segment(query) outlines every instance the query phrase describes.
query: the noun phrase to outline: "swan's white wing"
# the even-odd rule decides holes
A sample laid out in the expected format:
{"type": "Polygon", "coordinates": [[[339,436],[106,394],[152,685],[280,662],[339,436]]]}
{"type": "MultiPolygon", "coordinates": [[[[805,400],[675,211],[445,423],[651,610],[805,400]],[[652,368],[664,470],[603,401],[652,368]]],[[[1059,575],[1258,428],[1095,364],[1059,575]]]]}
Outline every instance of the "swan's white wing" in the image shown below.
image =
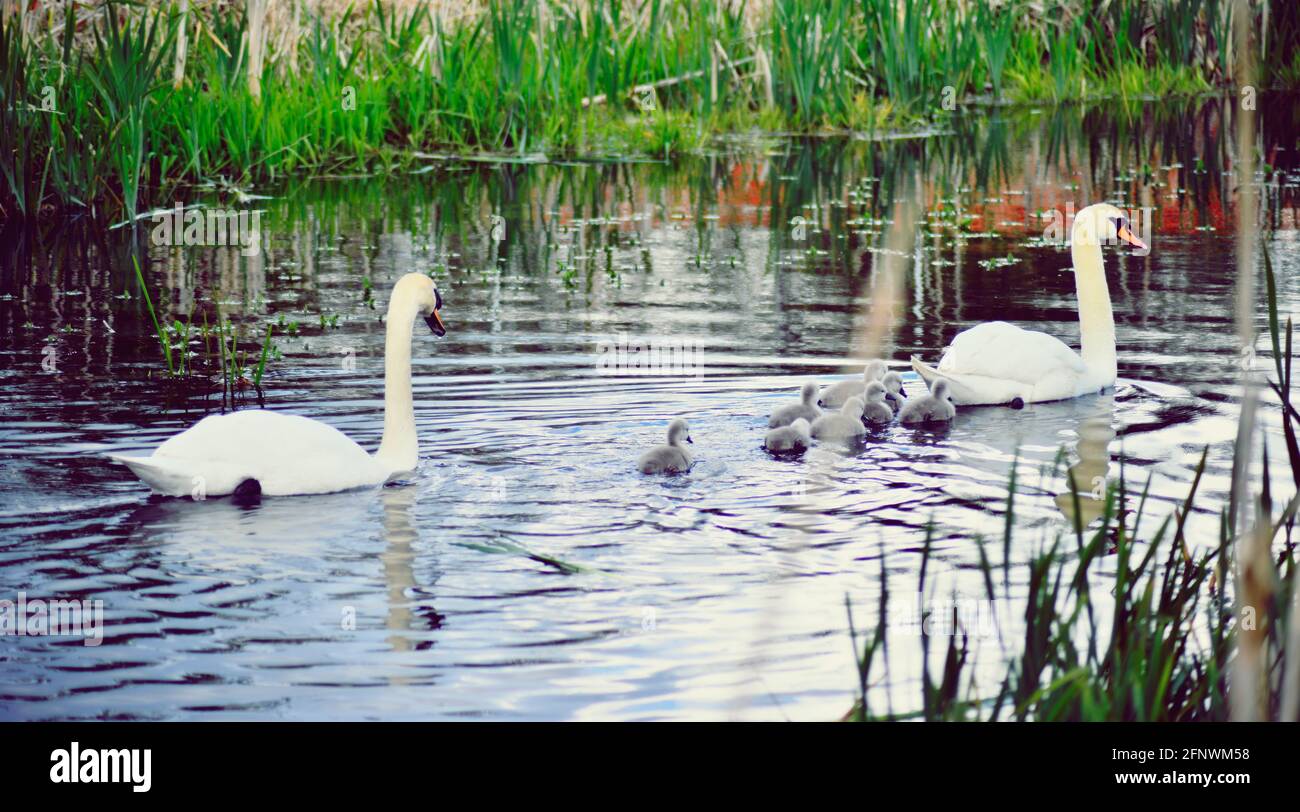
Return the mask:
{"type": "MultiPolygon", "coordinates": [[[[935,381],[941,379],[948,383],[950,395],[957,405],[993,405],[1009,403],[1018,397],[1030,403],[1031,389],[1021,382],[971,375],[965,375],[948,372],[942,372],[913,356],[911,360],[913,368],[929,387],[933,387],[935,381]]],[[[918,396],[914,395],[904,403],[904,408],[918,396]]]]}
{"type": "Polygon", "coordinates": [[[316,457],[330,459],[364,452],[354,441],[328,424],[301,416],[261,409],[207,416],[187,430],[166,440],[154,453],[167,456],[242,461],[258,455],[277,462],[287,455],[300,459],[316,457]]]}
{"type": "Polygon", "coordinates": [[[263,494],[268,496],[333,492],[382,482],[383,477],[372,457],[348,437],[329,425],[303,417],[264,410],[249,410],[206,417],[191,428],[165,441],[150,458],[120,459],[157,490],[175,495],[188,495],[197,482],[186,486],[181,494],[174,493],[185,478],[201,477],[205,494],[215,496],[231,493],[245,478],[258,479],[263,494]],[[155,484],[152,473],[164,481],[155,484]]]}
{"type": "Polygon", "coordinates": [[[1031,386],[1065,370],[1081,375],[1086,372],[1085,364],[1076,352],[1054,336],[1038,331],[1030,331],[1005,322],[987,322],[959,333],[945,352],[938,366],[940,372],[979,376],[1020,382],[1031,386]]]}
{"type": "Polygon", "coordinates": [[[966,405],[1001,404],[1020,398],[1027,403],[1076,396],[1079,382],[1086,374],[1086,365],[1075,351],[1055,337],[1039,331],[1030,331],[1005,322],[990,322],[978,325],[957,335],[945,352],[937,368],[932,368],[914,359],[913,367],[930,384],[937,376],[948,380],[955,403],[966,405]]]}

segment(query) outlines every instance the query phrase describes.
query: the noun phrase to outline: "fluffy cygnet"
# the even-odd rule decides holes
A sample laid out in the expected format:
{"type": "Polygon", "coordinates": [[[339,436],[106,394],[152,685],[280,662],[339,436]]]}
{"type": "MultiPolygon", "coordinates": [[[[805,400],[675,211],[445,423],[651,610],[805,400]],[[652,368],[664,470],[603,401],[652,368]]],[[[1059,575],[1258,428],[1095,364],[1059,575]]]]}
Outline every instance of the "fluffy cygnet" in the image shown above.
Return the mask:
{"type": "Polygon", "coordinates": [[[854,397],[844,404],[839,412],[826,414],[818,418],[812,423],[811,430],[812,436],[820,440],[844,440],[865,434],[866,430],[862,422],[864,402],[861,398],[854,397]]]}
{"type": "Polygon", "coordinates": [[[659,446],[645,453],[638,462],[638,468],[644,474],[667,473],[678,473],[688,471],[692,463],[692,454],[680,444],[684,440],[688,443],[692,443],[687,422],[683,419],[677,418],[670,423],[667,433],[667,444],[659,446]]]}
{"type": "Polygon", "coordinates": [[[887,403],[895,414],[900,410],[907,399],[903,391],[902,379],[898,372],[890,371],[881,379],[886,391],[885,397],[887,403]]]}
{"type": "Polygon", "coordinates": [[[934,381],[932,390],[926,395],[908,399],[900,411],[900,422],[906,424],[917,424],[931,422],[949,422],[956,416],[956,410],[948,391],[948,383],[940,378],[934,381]]]}
{"type": "Polygon", "coordinates": [[[812,422],[823,413],[817,405],[818,395],[818,384],[814,381],[807,381],[801,389],[801,400],[796,403],[788,403],[777,408],[770,417],[769,428],[776,428],[789,425],[798,419],[802,418],[812,422]]]}
{"type": "Polygon", "coordinates": [[[867,363],[861,380],[849,380],[837,382],[823,391],[819,405],[827,409],[833,409],[841,407],[851,397],[863,397],[866,385],[873,381],[881,380],[888,370],[885,363],[878,358],[867,363]]]}
{"type": "Polygon", "coordinates": [[[873,381],[867,384],[865,392],[866,400],[863,411],[862,420],[869,425],[879,426],[888,424],[893,420],[894,412],[885,401],[887,391],[882,381],[873,381]]]}
{"type": "Polygon", "coordinates": [[[764,443],[764,448],[771,452],[793,452],[806,450],[811,442],[811,429],[809,421],[804,418],[799,418],[789,425],[772,429],[767,432],[764,443]]]}

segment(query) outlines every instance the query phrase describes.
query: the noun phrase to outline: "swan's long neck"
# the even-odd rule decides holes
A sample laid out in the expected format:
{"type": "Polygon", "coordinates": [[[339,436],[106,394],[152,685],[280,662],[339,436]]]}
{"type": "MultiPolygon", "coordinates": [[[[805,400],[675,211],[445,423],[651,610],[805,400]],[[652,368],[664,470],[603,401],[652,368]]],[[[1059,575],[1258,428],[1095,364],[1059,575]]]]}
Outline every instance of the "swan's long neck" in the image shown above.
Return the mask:
{"type": "Polygon", "coordinates": [[[1100,386],[1107,386],[1113,383],[1117,374],[1116,338],[1112,307],[1106,279],[1100,245],[1095,240],[1072,242],[1072,261],[1074,265],[1081,337],[1081,357],[1100,386]]]}
{"type": "Polygon", "coordinates": [[[416,314],[416,306],[404,298],[395,294],[388,308],[386,320],[385,364],[385,402],[383,439],[375,457],[390,475],[414,470],[417,466],[419,449],[414,414],[411,377],[412,324],[416,314]]]}

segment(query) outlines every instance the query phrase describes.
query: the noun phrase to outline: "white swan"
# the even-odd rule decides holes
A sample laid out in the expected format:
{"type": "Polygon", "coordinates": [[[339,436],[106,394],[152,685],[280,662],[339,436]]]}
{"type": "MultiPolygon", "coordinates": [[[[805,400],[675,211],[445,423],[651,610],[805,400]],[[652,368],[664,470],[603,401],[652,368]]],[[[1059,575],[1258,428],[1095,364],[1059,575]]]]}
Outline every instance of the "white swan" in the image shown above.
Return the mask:
{"type": "Polygon", "coordinates": [[[844,440],[857,437],[867,433],[862,421],[864,402],[860,397],[852,397],[844,404],[839,412],[824,414],[813,422],[811,428],[811,435],[820,440],[844,440]]]}
{"type": "Polygon", "coordinates": [[[867,383],[874,381],[881,380],[888,370],[883,360],[876,359],[868,362],[865,367],[862,379],[841,381],[834,384],[822,391],[818,405],[827,409],[839,408],[851,397],[863,397],[867,383]]]}
{"type": "Polygon", "coordinates": [[[796,403],[789,403],[779,407],[774,411],[769,420],[769,428],[776,428],[789,425],[797,419],[801,418],[812,421],[821,416],[822,410],[817,406],[819,387],[815,381],[809,381],[802,385],[800,401],[796,403]]]}
{"type": "Polygon", "coordinates": [[[769,430],[765,435],[764,448],[770,452],[779,453],[806,450],[811,443],[810,424],[805,418],[799,418],[789,425],[769,430]]]}
{"type": "Polygon", "coordinates": [[[1089,206],[1077,214],[1071,233],[1071,253],[1075,276],[1082,350],[1079,354],[1058,339],[1043,332],[1026,330],[1004,322],[987,322],[957,334],[936,369],[913,357],[912,367],[928,384],[940,379],[948,381],[953,399],[958,405],[1022,404],[1071,398],[1114,385],[1117,372],[1115,328],[1100,244],[1120,240],[1146,251],[1147,245],[1130,231],[1123,211],[1105,203],[1089,206]]]}
{"type": "Polygon", "coordinates": [[[378,485],[415,469],[419,458],[411,384],[412,321],[420,314],[437,337],[446,334],[439,315],[441,296],[431,278],[419,273],[408,273],[395,284],[387,312],[385,355],[385,402],[383,439],[373,456],[335,428],[305,417],[260,409],[206,417],[187,430],[165,441],[148,457],[107,454],[110,459],[124,464],[155,491],[168,496],[216,497],[232,494],[278,496],[320,494],[378,485]]]}
{"type": "Polygon", "coordinates": [[[935,422],[948,422],[955,418],[956,410],[949,392],[947,381],[941,378],[935,381],[930,392],[925,395],[908,399],[898,415],[901,424],[917,424],[935,422]]]}
{"type": "Polygon", "coordinates": [[[643,454],[638,463],[638,469],[645,474],[670,473],[679,473],[688,471],[694,459],[688,450],[681,446],[681,440],[692,443],[687,422],[683,419],[677,418],[670,423],[667,433],[667,444],[659,446],[643,454]]]}

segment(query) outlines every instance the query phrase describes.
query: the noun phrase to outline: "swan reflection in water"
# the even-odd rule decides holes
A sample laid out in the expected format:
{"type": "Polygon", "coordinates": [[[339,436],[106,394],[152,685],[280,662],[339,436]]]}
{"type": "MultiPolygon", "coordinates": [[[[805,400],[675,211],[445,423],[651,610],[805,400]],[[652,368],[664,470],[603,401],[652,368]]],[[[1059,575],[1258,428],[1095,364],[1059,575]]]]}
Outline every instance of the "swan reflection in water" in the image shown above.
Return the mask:
{"type": "Polygon", "coordinates": [[[1101,516],[1105,510],[1110,457],[1109,444],[1117,437],[1113,422],[1114,410],[1114,398],[1111,393],[1100,397],[1097,408],[1081,418],[1077,429],[1076,462],[1067,470],[1064,490],[1056,495],[1055,500],[1058,507],[1070,522],[1071,527],[1085,527],[1101,516]],[[1076,493],[1078,510],[1076,517],[1076,493]]]}
{"type": "MultiPolygon", "coordinates": [[[[412,513],[417,507],[420,485],[392,485],[370,491],[295,498],[267,498],[253,504],[240,505],[227,498],[197,500],[154,497],[132,512],[127,527],[141,558],[148,552],[157,568],[181,568],[193,577],[249,586],[260,583],[273,599],[284,579],[309,576],[297,568],[324,560],[345,560],[357,583],[323,582],[314,601],[331,607],[327,621],[333,634],[383,634],[387,649],[397,653],[431,648],[434,633],[445,619],[432,607],[431,590],[439,572],[426,573],[423,583],[416,574],[418,529],[412,513]],[[340,627],[338,589],[350,592],[345,604],[353,613],[354,625],[340,627]],[[363,563],[377,554],[379,559],[378,584],[373,569],[366,575],[363,563]]],[[[302,640],[321,630],[299,628],[284,636],[285,641],[302,640]]]]}
{"type": "Polygon", "coordinates": [[[385,641],[394,652],[402,652],[429,649],[433,641],[426,635],[415,633],[432,631],[440,628],[444,617],[432,607],[413,597],[412,591],[419,589],[413,566],[416,555],[412,545],[420,537],[411,518],[411,511],[415,504],[418,486],[410,485],[382,487],[380,497],[383,508],[383,524],[386,547],[380,556],[386,593],[387,610],[384,627],[390,632],[385,641]]]}

